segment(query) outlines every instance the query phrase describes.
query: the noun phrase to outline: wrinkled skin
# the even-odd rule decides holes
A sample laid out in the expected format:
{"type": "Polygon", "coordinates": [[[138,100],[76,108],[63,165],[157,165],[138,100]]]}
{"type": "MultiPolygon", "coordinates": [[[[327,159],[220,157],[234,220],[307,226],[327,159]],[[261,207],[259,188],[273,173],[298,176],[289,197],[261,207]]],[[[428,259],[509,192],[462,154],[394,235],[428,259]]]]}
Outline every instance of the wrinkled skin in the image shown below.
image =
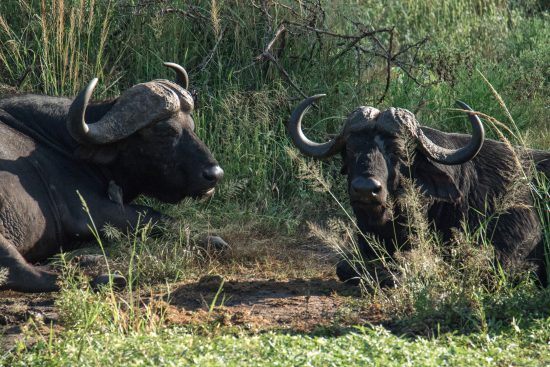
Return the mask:
{"type": "MultiPolygon", "coordinates": [[[[342,171],[346,174],[349,197],[359,227],[363,233],[373,234],[381,240],[390,256],[398,249],[407,250],[407,231],[402,224],[407,222],[400,212],[398,205],[391,205],[389,198],[399,198],[402,192],[401,181],[403,177],[411,177],[428,199],[428,220],[443,236],[445,242],[451,238],[451,228],[460,228],[462,220],[467,220],[470,229],[477,228],[483,219],[476,212],[484,212],[488,203],[487,214],[492,215],[495,200],[505,193],[510,183],[509,177],[514,165],[510,152],[501,142],[486,140],[478,155],[470,161],[460,165],[443,165],[430,161],[422,152],[416,151],[412,163],[408,164],[404,137],[373,127],[348,135],[342,155],[344,164],[342,171]],[[373,180],[381,184],[372,191],[373,180]]],[[[488,233],[493,233],[492,242],[496,248],[499,259],[506,267],[519,266],[526,260],[536,267],[541,282],[545,284],[546,272],[543,259],[542,229],[527,188],[525,186],[515,198],[516,202],[528,204],[527,208],[512,208],[498,219],[490,222],[488,233]]],[[[447,148],[457,148],[466,144],[471,136],[459,134],[450,134],[427,128],[422,128],[425,134],[432,140],[447,148]]],[[[337,274],[341,280],[357,283],[358,275],[349,264],[343,261],[337,266],[337,274]]],[[[531,150],[527,153],[539,163],[538,168],[550,175],[550,153],[531,150]]],[[[359,235],[359,248],[366,261],[376,259],[377,255],[363,237],[359,235]]]]}
{"type": "MultiPolygon", "coordinates": [[[[67,113],[72,101],[66,98],[32,95],[24,95],[0,99],[0,266],[9,269],[8,280],[4,288],[28,292],[54,291],[58,288],[56,275],[30,263],[42,261],[62,250],[70,250],[82,242],[93,239],[88,226],[89,221],[77,194],[77,190],[86,201],[98,229],[108,223],[121,230],[134,227],[139,223],[164,221],[166,217],[150,208],[130,203],[139,195],[143,194],[170,203],[175,203],[186,197],[199,197],[210,194],[223,173],[207,147],[195,135],[191,109],[182,109],[160,121],[156,121],[125,138],[109,144],[97,145],[82,144],[75,141],[66,128],[67,113]]],[[[101,119],[115,105],[115,101],[87,105],[86,120],[90,125],[101,119]]]]}

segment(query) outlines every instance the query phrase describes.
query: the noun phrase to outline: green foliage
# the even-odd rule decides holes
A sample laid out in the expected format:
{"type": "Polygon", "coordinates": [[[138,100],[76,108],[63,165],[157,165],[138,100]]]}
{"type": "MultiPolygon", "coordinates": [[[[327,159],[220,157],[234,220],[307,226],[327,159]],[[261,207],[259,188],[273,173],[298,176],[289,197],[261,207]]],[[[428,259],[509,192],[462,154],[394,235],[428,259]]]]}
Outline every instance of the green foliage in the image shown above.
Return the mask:
{"type": "Polygon", "coordinates": [[[0,361],[12,366],[44,365],[53,366],[73,365],[86,366],[155,366],[160,365],[199,366],[292,366],[301,365],[326,366],[374,365],[379,366],[439,366],[443,365],[460,366],[466,365],[487,366],[516,365],[537,366],[550,364],[550,354],[547,343],[550,336],[550,319],[544,319],[523,327],[514,322],[490,336],[484,334],[462,335],[445,334],[436,339],[417,338],[409,339],[395,336],[382,327],[354,329],[339,336],[321,335],[292,335],[270,332],[254,336],[242,335],[201,336],[185,330],[169,328],[157,333],[131,333],[124,339],[113,333],[95,333],[80,334],[81,330],[69,330],[64,338],[53,341],[39,341],[32,354],[16,354],[6,358],[0,356],[0,361]]]}
{"type": "MultiPolygon", "coordinates": [[[[302,21],[315,15],[313,4],[289,2],[267,4],[271,18],[267,18],[258,7],[248,2],[234,1],[217,2],[199,1],[191,5],[184,1],[154,2],[77,0],[70,2],[58,0],[19,0],[0,3],[0,82],[2,89],[73,95],[95,76],[101,78],[95,98],[112,97],[133,84],[161,77],[173,77],[161,61],[176,61],[190,70],[192,88],[199,91],[199,109],[196,115],[198,132],[211,148],[225,170],[227,179],[221,186],[218,205],[222,205],[228,197],[245,201],[262,212],[295,205],[307,197],[312,209],[329,206],[319,196],[308,192],[297,178],[297,170],[284,151],[289,145],[283,126],[299,95],[276,68],[266,62],[254,62],[283,21],[302,21]]],[[[359,22],[373,28],[395,27],[394,50],[429,37],[415,55],[412,72],[420,86],[395,65],[391,70],[390,90],[380,107],[397,106],[415,110],[423,123],[454,131],[466,129],[466,121],[446,109],[454,106],[454,99],[464,100],[478,110],[502,120],[499,107],[475,70],[483,72],[510,105],[518,124],[538,147],[548,147],[550,134],[545,120],[548,91],[549,37],[548,15],[538,9],[537,4],[520,5],[500,0],[475,2],[456,0],[370,2],[355,6],[323,1],[324,18],[315,20],[315,26],[339,33],[357,33],[359,22]]],[[[360,104],[376,104],[384,89],[386,74],[385,60],[378,58],[364,60],[358,66],[355,53],[350,51],[338,58],[334,56],[344,48],[341,38],[324,37],[320,43],[315,33],[294,31],[286,35],[285,47],[276,44],[280,64],[305,94],[325,92],[329,95],[308,121],[322,120],[311,128],[308,134],[321,139],[338,130],[342,118],[360,104]]],[[[380,42],[385,46],[388,36],[381,33],[380,42]]]]}
{"type": "MultiPolygon", "coordinates": [[[[302,97],[291,82],[306,94],[327,93],[318,110],[312,111],[305,122],[307,135],[322,141],[339,129],[342,119],[358,105],[397,106],[415,111],[421,123],[450,131],[466,131],[468,123],[458,112],[450,110],[457,98],[499,121],[512,121],[513,133],[522,137],[518,143],[543,149],[550,149],[550,128],[547,119],[550,54],[550,18],[541,1],[396,0],[355,2],[321,1],[323,12],[315,11],[315,1],[254,2],[234,0],[218,1],[13,0],[0,2],[0,94],[31,92],[73,96],[95,76],[101,78],[94,98],[112,98],[131,85],[157,78],[173,78],[172,73],[161,65],[164,60],[180,63],[190,72],[192,88],[198,90],[197,133],[211,149],[227,173],[214,198],[206,203],[185,202],[173,207],[142,199],[179,219],[180,226],[161,237],[150,236],[149,227],[128,235],[106,230],[107,238],[119,245],[110,250],[115,259],[132,259],[124,268],[132,286],[122,298],[108,289],[92,294],[67,264],[66,283],[57,303],[66,328],[59,336],[41,340],[32,348],[0,355],[0,365],[192,365],[295,365],[308,362],[313,365],[444,365],[541,365],[550,364],[549,345],[548,291],[536,289],[527,279],[514,284],[490,261],[481,267],[476,261],[487,259],[483,250],[461,253],[473,247],[462,247],[483,239],[483,233],[464,232],[463,241],[450,248],[451,257],[445,257],[436,237],[419,218],[410,229],[418,251],[387,266],[405,275],[393,291],[376,293],[364,302],[382,302],[395,319],[396,330],[434,336],[412,340],[394,335],[382,328],[364,328],[338,336],[277,334],[206,336],[163,326],[163,306],[152,303],[143,308],[138,286],[180,280],[193,273],[199,254],[191,245],[196,234],[252,222],[276,232],[300,234],[303,219],[347,218],[346,190],[338,173],[338,159],[318,164],[294,158],[283,124],[302,97]],[[360,59],[353,48],[339,56],[348,44],[341,39],[293,29],[272,49],[289,79],[269,62],[257,60],[281,23],[307,21],[317,28],[340,34],[363,32],[362,24],[370,29],[394,27],[393,52],[428,38],[403,59],[409,70],[394,64],[389,70],[390,82],[386,97],[379,103],[386,87],[387,61],[374,53],[384,53],[389,41],[388,33],[379,34],[380,47],[369,38],[359,45],[371,51],[372,58],[360,59]],[[313,167],[322,184],[319,190],[312,190],[303,174],[303,164],[313,167]]],[[[533,190],[547,241],[549,245],[548,181],[540,176],[533,190]]],[[[344,228],[338,238],[326,239],[340,243],[354,231],[344,228]]],[[[499,137],[498,132],[488,129],[489,137],[499,137]]]]}

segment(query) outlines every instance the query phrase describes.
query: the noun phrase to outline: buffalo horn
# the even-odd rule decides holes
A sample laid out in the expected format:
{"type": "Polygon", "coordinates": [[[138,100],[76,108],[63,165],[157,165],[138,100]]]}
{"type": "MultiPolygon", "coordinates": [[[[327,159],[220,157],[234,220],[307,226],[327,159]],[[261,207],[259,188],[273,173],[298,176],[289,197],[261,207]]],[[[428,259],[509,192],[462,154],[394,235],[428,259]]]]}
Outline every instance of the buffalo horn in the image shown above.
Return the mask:
{"type": "MultiPolygon", "coordinates": [[[[464,163],[474,158],[482,147],[484,140],[484,128],[478,116],[473,113],[467,113],[472,127],[472,137],[466,146],[455,150],[444,148],[436,144],[426,137],[422,131],[418,129],[417,135],[419,146],[424,153],[433,160],[439,163],[447,165],[455,165],[464,163]]],[[[464,110],[473,111],[468,105],[460,101],[455,102],[464,110]]]]}
{"type": "Polygon", "coordinates": [[[189,80],[188,75],[186,71],[183,67],[178,64],[169,62],[164,62],[163,65],[170,68],[174,70],[176,74],[176,83],[182,87],[186,90],[188,90],[189,86],[189,80]]]}
{"type": "Polygon", "coordinates": [[[88,135],[90,130],[88,125],[85,121],[85,116],[86,108],[93,92],[98,82],[98,78],[94,78],[75,98],[69,109],[67,120],[67,129],[72,137],[79,142],[86,143],[90,140],[88,135]]]}
{"type": "Polygon", "coordinates": [[[317,143],[310,140],[303,133],[301,126],[303,116],[315,101],[325,96],[325,94],[319,94],[307,98],[298,105],[293,112],[287,124],[287,130],[295,146],[305,155],[316,158],[324,158],[329,157],[337,153],[341,149],[343,142],[340,135],[325,143],[317,143]]]}
{"type": "Polygon", "coordinates": [[[112,107],[100,120],[89,125],[85,121],[85,115],[89,100],[97,82],[96,78],[90,82],[86,88],[79,93],[69,108],[67,123],[67,128],[72,137],[79,142],[86,145],[107,144],[121,140],[131,135],[135,132],[149,125],[169,117],[180,109],[181,103],[178,95],[169,81],[154,81],[135,85],[123,93],[112,107]]]}

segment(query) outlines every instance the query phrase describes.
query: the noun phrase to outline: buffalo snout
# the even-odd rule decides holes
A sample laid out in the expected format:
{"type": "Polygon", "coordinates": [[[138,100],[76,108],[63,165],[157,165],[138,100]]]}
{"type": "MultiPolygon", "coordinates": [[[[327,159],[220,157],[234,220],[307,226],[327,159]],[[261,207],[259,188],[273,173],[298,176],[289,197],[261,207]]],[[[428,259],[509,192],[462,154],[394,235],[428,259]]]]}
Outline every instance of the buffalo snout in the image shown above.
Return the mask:
{"type": "Polygon", "coordinates": [[[221,180],[224,176],[224,172],[222,168],[218,165],[214,165],[209,167],[208,167],[204,170],[202,174],[204,179],[214,184],[221,180]]]}
{"type": "Polygon", "coordinates": [[[350,194],[352,201],[357,201],[366,204],[371,204],[378,205],[383,204],[384,200],[384,192],[383,187],[381,182],[375,178],[371,177],[364,177],[360,176],[355,178],[351,181],[350,188],[350,194]]]}

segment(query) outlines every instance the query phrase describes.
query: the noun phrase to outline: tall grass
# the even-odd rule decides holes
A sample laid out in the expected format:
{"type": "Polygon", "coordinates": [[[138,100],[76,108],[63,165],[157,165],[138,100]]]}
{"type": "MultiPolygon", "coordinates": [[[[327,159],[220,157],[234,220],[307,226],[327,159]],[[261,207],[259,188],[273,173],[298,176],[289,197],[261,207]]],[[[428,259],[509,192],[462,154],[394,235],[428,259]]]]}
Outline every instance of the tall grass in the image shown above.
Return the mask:
{"type": "Polygon", "coordinates": [[[0,268],[0,286],[2,286],[6,282],[8,274],[8,272],[6,268],[0,268]]]}
{"type": "MultiPolygon", "coordinates": [[[[401,191],[395,204],[403,215],[403,224],[407,228],[406,251],[398,251],[391,259],[380,242],[367,233],[361,233],[357,225],[353,228],[341,222],[329,222],[327,228],[311,225],[312,233],[340,254],[360,276],[361,285],[371,303],[380,304],[390,314],[395,315],[408,331],[433,333],[436,328],[439,332],[451,329],[488,331],[490,322],[511,316],[510,308],[518,313],[517,304],[522,299],[536,310],[541,310],[550,295],[547,290],[537,290],[533,281],[534,275],[526,271],[525,264],[502,263],[493,246],[490,228],[495,226],[500,216],[505,215],[512,209],[536,210],[540,219],[544,252],[544,262],[548,265],[550,221],[548,179],[543,173],[536,171],[535,165],[525,153],[525,134],[518,126],[503,99],[490,82],[482,75],[483,79],[508,121],[504,123],[482,113],[476,113],[485,119],[486,123],[507,147],[515,165],[506,179],[510,182],[501,197],[487,198],[485,211],[479,212],[480,224],[475,228],[470,228],[466,222],[454,231],[452,240],[446,244],[442,242],[436,229],[431,226],[427,217],[427,201],[413,180],[407,177],[400,177],[401,191]],[[358,233],[378,257],[374,259],[363,259],[353,232],[358,233]],[[391,287],[381,287],[390,278],[391,287]],[[505,306],[504,302],[511,302],[513,307],[505,306]]],[[[293,158],[301,163],[302,178],[307,178],[315,191],[320,188],[340,206],[348,220],[352,218],[316,166],[308,163],[292,153],[293,158]]],[[[404,161],[412,162],[413,151],[408,151],[404,161]]],[[[547,266],[545,277],[550,277],[550,270],[547,266]]]]}
{"type": "MultiPolygon", "coordinates": [[[[230,198],[268,215],[285,212],[286,208],[303,209],[304,197],[312,204],[307,210],[332,210],[319,195],[312,194],[297,177],[298,168],[284,152],[289,145],[283,125],[291,109],[301,98],[273,66],[254,62],[283,20],[297,21],[314,15],[314,2],[274,2],[267,5],[270,19],[257,7],[246,1],[215,1],[125,2],[82,0],[68,2],[60,0],[17,0],[0,3],[0,83],[9,91],[73,95],[93,77],[100,77],[100,86],[95,93],[96,99],[114,96],[133,84],[161,77],[172,78],[171,72],[162,66],[162,61],[174,61],[186,66],[190,73],[192,87],[199,91],[199,108],[196,115],[198,133],[213,151],[227,173],[215,202],[222,207],[230,198]]],[[[414,73],[420,86],[396,67],[392,68],[390,90],[382,106],[398,106],[416,110],[423,123],[451,130],[463,131],[467,127],[446,110],[457,98],[469,102],[474,108],[501,119],[502,115],[474,69],[480,69],[508,101],[522,101],[510,105],[520,127],[538,147],[548,147],[550,134],[544,117],[548,87],[544,75],[548,59],[548,18],[536,2],[520,5],[500,0],[476,2],[458,0],[438,2],[423,0],[382,4],[374,1],[358,5],[323,2],[324,18],[316,20],[316,26],[341,33],[357,31],[356,20],[374,28],[396,26],[395,49],[426,37],[431,38],[414,58],[414,73]]],[[[327,92],[329,96],[312,117],[331,116],[312,127],[308,134],[321,139],[338,130],[341,118],[358,105],[375,103],[380,96],[385,84],[385,63],[375,57],[358,66],[354,51],[334,60],[335,53],[343,48],[340,40],[327,37],[320,44],[314,33],[289,34],[278,60],[296,84],[307,94],[327,92]]],[[[332,163],[323,169],[336,170],[332,163]]]]}
{"type": "MultiPolygon", "coordinates": [[[[293,156],[283,123],[302,97],[274,66],[255,61],[281,22],[310,20],[316,27],[341,33],[361,31],[359,22],[370,28],[395,27],[395,50],[428,36],[428,42],[406,61],[413,67],[415,81],[398,67],[391,67],[389,92],[378,108],[397,106],[415,111],[421,123],[449,131],[468,131],[461,112],[449,109],[457,98],[465,101],[499,127],[498,121],[514,121],[510,131],[490,130],[488,136],[543,149],[550,149],[550,127],[547,122],[550,21],[541,1],[400,0],[347,2],[322,0],[323,12],[312,11],[317,1],[252,2],[236,0],[161,1],[37,0],[0,1],[0,94],[31,92],[73,96],[95,76],[101,79],[94,98],[112,98],[133,84],[157,78],[173,78],[172,73],[161,65],[163,61],[178,62],[189,70],[192,88],[198,92],[197,133],[212,150],[227,174],[214,198],[202,204],[186,200],[177,206],[163,205],[147,198],[140,199],[178,218],[180,225],[155,239],[147,228],[135,233],[123,233],[107,228],[103,234],[114,244],[114,260],[126,260],[119,268],[130,278],[130,289],[119,295],[106,288],[98,293],[89,292],[86,281],[72,265],[65,265],[66,281],[57,303],[67,329],[63,337],[40,341],[35,354],[0,356],[0,362],[65,361],[69,364],[108,360],[112,348],[125,357],[147,356],[150,348],[161,351],[154,357],[164,362],[165,349],[184,359],[185,342],[197,350],[197,359],[204,354],[203,346],[218,345],[203,339],[172,337],[176,342],[165,344],[157,339],[169,338],[159,330],[164,326],[165,303],[142,299],[139,287],[180,280],[197,273],[255,261],[266,254],[243,239],[243,235],[262,233],[249,242],[266,242],[269,251],[273,237],[291,235],[303,242],[307,230],[338,249],[361,270],[371,270],[363,283],[368,299],[402,322],[401,331],[435,333],[438,329],[487,332],[493,326],[512,322],[530,352],[531,338],[541,341],[545,323],[533,333],[521,323],[534,317],[547,318],[548,292],[536,290],[528,280],[515,287],[496,264],[483,225],[478,231],[465,227],[457,231],[456,239],[445,250],[424,219],[422,199],[411,182],[400,204],[409,210],[411,251],[390,259],[375,238],[366,238],[379,252],[380,262],[366,265],[354,252],[356,231],[339,170],[339,159],[319,163],[293,156]],[[215,232],[246,244],[224,263],[206,257],[192,245],[198,234],[215,232]],[[383,277],[390,277],[396,286],[383,289],[378,284],[383,277]],[[484,81],[485,77],[500,94],[495,94],[484,81]],[[328,230],[318,223],[327,219],[328,230]],[[304,229],[304,218],[313,224],[304,229]]],[[[385,88],[386,64],[376,57],[358,62],[354,50],[335,59],[344,46],[341,40],[293,31],[286,34],[286,46],[276,43],[277,58],[292,80],[307,96],[324,91],[329,95],[307,118],[306,134],[321,141],[339,130],[343,118],[358,105],[375,105],[385,88]]],[[[532,186],[544,230],[546,244],[550,244],[549,182],[542,176],[532,186]]],[[[367,342],[364,354],[338,350],[339,355],[365,355],[381,340],[378,334],[367,342]]],[[[306,277],[309,272],[288,259],[289,274],[306,277]]],[[[376,356],[386,355],[387,345],[397,342],[386,335],[376,356]]],[[[259,349],[279,356],[270,339],[259,349]]],[[[464,355],[469,356],[471,340],[466,338],[464,355]]],[[[454,358],[455,349],[440,365],[454,358]]],[[[505,343],[493,355],[510,346],[505,343]]],[[[365,43],[376,52],[385,51],[365,43]]],[[[230,346],[233,351],[248,349],[230,346]]]]}

